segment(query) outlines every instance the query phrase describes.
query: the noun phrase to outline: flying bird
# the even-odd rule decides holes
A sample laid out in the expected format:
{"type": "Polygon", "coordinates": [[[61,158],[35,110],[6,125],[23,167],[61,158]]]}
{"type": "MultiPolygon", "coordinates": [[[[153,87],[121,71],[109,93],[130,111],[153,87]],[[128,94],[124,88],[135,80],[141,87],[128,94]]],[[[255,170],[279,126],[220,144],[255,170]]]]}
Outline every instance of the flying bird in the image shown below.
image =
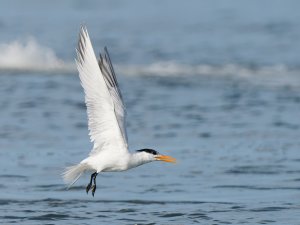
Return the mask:
{"type": "Polygon", "coordinates": [[[97,61],[86,26],[82,26],[80,30],[78,45],[76,50],[77,54],[76,64],[79,72],[80,81],[85,93],[85,101],[87,109],[88,122],[88,126],[90,138],[93,143],[93,147],[88,157],[82,160],[79,164],[72,166],[66,168],[62,175],[65,182],[71,186],[77,181],[84,172],[91,172],[90,180],[86,188],[87,193],[91,190],[93,197],[96,190],[96,179],[98,174],[102,172],[113,172],[124,171],[154,161],[161,161],[175,163],[176,159],[167,155],[163,155],[155,150],[147,148],[138,150],[134,152],[128,152],[128,143],[125,122],[125,108],[122,96],[107,48],[104,48],[104,52],[97,61]]]}

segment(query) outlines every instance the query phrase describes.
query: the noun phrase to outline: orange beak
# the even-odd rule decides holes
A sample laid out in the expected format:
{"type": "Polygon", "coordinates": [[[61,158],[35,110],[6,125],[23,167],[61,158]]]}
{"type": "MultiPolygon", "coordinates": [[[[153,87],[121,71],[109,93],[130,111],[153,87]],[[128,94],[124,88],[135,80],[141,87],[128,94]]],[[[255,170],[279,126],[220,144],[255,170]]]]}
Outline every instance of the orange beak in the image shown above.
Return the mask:
{"type": "Polygon", "coordinates": [[[171,163],[176,163],[176,159],[170,156],[164,155],[159,155],[155,157],[157,160],[166,162],[171,163]]]}

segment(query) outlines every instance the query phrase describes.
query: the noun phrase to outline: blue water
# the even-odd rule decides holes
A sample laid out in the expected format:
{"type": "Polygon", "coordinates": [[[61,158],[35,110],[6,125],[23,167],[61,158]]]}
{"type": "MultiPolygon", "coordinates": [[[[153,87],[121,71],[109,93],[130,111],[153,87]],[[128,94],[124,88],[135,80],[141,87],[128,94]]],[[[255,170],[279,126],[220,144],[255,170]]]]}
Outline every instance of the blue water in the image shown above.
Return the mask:
{"type": "Polygon", "coordinates": [[[0,2],[0,222],[5,224],[208,224],[299,224],[300,194],[300,63],[300,26],[299,1],[79,1],[7,1],[0,2]],[[85,188],[89,180],[89,174],[81,178],[72,189],[67,190],[60,176],[64,167],[84,159],[93,145],[89,142],[83,93],[74,64],[75,50],[80,24],[86,24],[96,52],[100,51],[105,45],[109,48],[126,104],[128,115],[128,135],[131,150],[149,147],[177,158],[179,162],[175,165],[151,163],[123,173],[106,173],[98,176],[96,196],[86,195],[85,188]]]}

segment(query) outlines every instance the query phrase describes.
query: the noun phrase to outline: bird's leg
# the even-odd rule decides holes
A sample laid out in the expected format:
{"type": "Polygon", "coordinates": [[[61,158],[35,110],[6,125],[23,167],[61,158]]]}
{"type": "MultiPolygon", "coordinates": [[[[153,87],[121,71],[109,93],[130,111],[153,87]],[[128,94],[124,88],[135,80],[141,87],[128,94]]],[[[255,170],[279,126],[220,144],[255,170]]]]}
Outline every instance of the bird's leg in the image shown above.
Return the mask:
{"type": "Polygon", "coordinates": [[[91,189],[92,189],[92,192],[93,198],[96,190],[96,178],[98,174],[99,173],[95,173],[93,178],[94,184],[91,189]]]}
{"type": "Polygon", "coordinates": [[[96,172],[92,174],[90,180],[89,184],[87,185],[86,189],[87,195],[92,186],[92,181],[94,177],[94,175],[95,177],[97,173],[96,172]]]}

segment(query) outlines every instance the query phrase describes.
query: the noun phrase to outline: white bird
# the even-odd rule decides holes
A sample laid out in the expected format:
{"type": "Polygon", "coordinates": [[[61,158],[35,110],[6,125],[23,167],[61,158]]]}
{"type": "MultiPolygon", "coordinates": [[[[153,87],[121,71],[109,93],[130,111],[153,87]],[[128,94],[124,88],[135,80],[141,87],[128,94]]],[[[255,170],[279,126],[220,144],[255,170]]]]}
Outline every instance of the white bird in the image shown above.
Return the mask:
{"type": "Polygon", "coordinates": [[[92,172],[90,181],[86,188],[87,194],[91,189],[93,197],[96,190],[96,177],[101,172],[107,172],[124,171],[153,161],[176,162],[176,159],[169,156],[163,155],[152,149],[142,149],[132,153],[128,151],[128,147],[127,136],[125,126],[125,108],[122,97],[106,46],[104,49],[104,54],[100,55],[100,59],[97,61],[86,27],[82,26],[80,32],[78,46],[76,50],[77,54],[76,62],[79,73],[80,80],[85,93],[85,101],[87,108],[89,134],[91,140],[94,144],[89,156],[76,165],[68,167],[62,175],[69,187],[75,183],[83,173],[88,171],[92,172]]]}

